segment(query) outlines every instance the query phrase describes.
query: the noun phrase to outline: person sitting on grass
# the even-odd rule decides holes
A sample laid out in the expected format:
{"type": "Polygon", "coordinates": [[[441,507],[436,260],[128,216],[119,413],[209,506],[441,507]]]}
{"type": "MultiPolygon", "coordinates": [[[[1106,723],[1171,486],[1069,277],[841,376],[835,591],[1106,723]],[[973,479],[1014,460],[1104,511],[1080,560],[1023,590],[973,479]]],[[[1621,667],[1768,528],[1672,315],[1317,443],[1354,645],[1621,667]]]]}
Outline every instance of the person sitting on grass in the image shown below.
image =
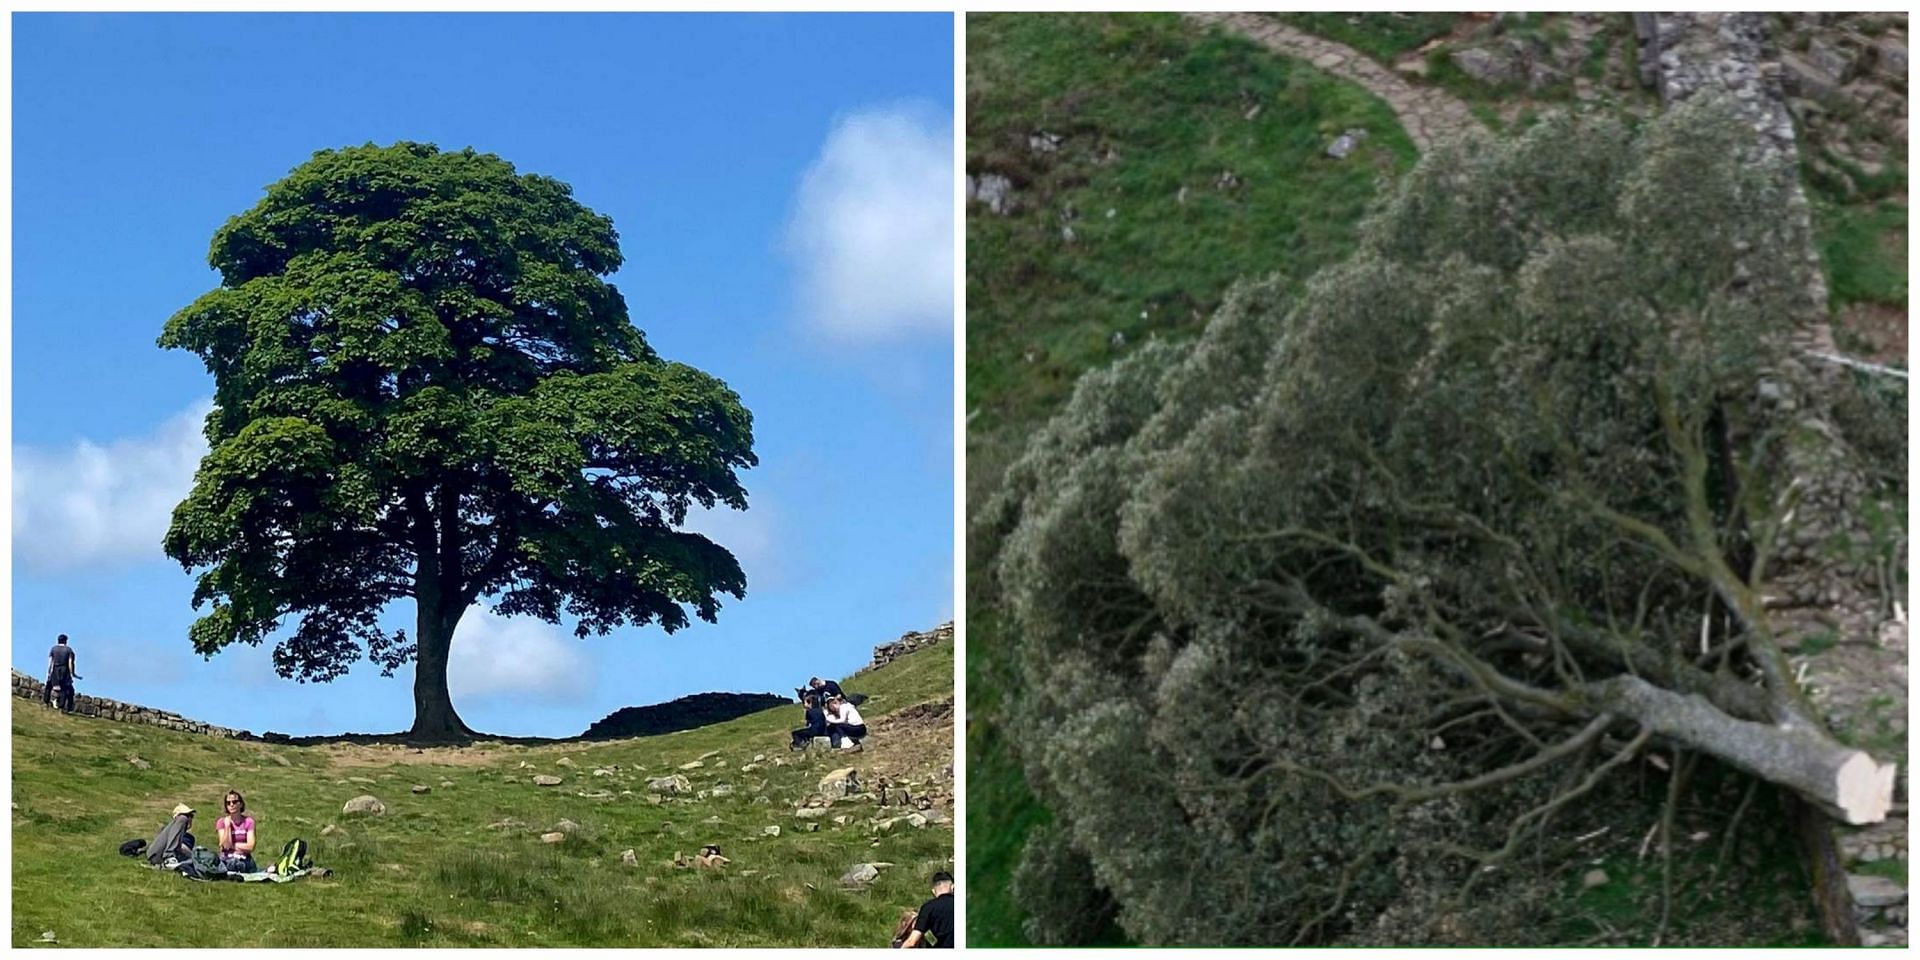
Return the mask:
{"type": "Polygon", "coordinates": [[[868,730],[858,710],[843,697],[836,696],[829,699],[826,711],[826,726],[833,748],[840,749],[845,741],[845,746],[856,746],[868,735],[868,730]]]}
{"type": "Polygon", "coordinates": [[[229,791],[224,800],[225,814],[216,821],[222,865],[231,873],[252,873],[258,870],[252,855],[257,842],[255,819],[246,814],[245,800],[237,791],[229,791]]]}
{"type": "Polygon", "coordinates": [[[901,949],[926,946],[926,940],[931,936],[933,948],[954,948],[954,884],[952,875],[944,870],[934,873],[930,881],[934,898],[921,905],[914,923],[914,929],[900,944],[901,949]]]}
{"type": "Polygon", "coordinates": [[[805,726],[792,731],[792,741],[790,749],[803,749],[810,745],[812,738],[828,735],[826,713],[822,707],[818,696],[809,695],[805,697],[805,726]]]}
{"type": "Polygon", "coordinates": [[[196,841],[191,832],[195,810],[184,804],[178,804],[173,808],[171,818],[146,848],[146,858],[150,864],[158,866],[171,866],[170,861],[192,861],[196,841]]]}

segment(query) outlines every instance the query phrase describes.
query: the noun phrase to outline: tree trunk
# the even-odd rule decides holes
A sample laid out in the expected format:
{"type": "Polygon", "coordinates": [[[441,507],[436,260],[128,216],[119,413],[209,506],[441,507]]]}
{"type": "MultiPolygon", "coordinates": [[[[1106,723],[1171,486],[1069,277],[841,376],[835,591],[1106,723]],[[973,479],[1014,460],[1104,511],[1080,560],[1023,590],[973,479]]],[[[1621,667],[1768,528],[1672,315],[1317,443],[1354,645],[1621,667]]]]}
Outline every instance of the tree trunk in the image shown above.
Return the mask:
{"type": "Polygon", "coordinates": [[[1823,933],[1834,946],[1860,946],[1860,937],[1854,911],[1854,904],[1829,818],[1813,805],[1792,794],[1781,793],[1782,802],[1809,870],[1813,897],[1823,933]]]}
{"type": "Polygon", "coordinates": [[[438,604],[422,598],[418,606],[414,696],[416,717],[408,738],[428,742],[460,742],[473,739],[475,732],[464,724],[452,705],[447,684],[447,666],[452,636],[463,611],[447,614],[437,609],[438,604]]]}
{"type": "Polygon", "coordinates": [[[1587,693],[1596,708],[1628,717],[1661,735],[1713,756],[1762,779],[1787,788],[1845,823],[1862,824],[1884,821],[1892,802],[1896,764],[1881,764],[1867,753],[1841,744],[1821,729],[1745,721],[1728,716],[1699,697],[1682,695],[1655,686],[1635,677],[1622,675],[1591,686],[1587,693]]]}

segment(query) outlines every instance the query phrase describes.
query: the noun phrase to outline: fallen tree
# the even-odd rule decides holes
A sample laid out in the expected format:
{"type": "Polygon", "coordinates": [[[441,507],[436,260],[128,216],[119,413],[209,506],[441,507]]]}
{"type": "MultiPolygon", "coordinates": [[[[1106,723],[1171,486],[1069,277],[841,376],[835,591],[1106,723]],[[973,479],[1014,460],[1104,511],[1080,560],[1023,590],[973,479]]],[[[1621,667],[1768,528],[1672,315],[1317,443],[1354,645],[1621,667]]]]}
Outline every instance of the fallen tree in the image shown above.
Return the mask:
{"type": "MultiPolygon", "coordinates": [[[[1841,438],[1809,434],[1796,412],[1825,401],[1796,367],[1790,340],[1806,308],[1808,238],[1778,213],[1785,194],[1729,110],[1700,101],[1632,131],[1611,120],[1551,118],[1511,143],[1456,146],[1427,155],[1369,218],[1358,253],[1294,292],[1273,281],[1242,284],[1192,344],[1152,344],[1082,380],[1068,406],[1035,437],[977,518],[977,542],[995,545],[999,594],[1020,636],[1021,689],[1011,692],[1031,781],[1060,819],[1022,875],[1037,903],[1049,878],[1089,875],[1109,894],[1127,933],[1147,943],[1364,941],[1367,919],[1444,886],[1419,942],[1468,942],[1493,935],[1472,924],[1475,888],[1498,873],[1553,865],[1555,830],[1612,778],[1656,758],[1671,772],[1670,810],[1700,755],[1782,788],[1850,824],[1885,818],[1895,768],[1836,740],[1807,702],[1769,621],[1759,585],[1796,508],[1782,450],[1816,442],[1850,457],[1841,438]]],[[[1671,850],[1672,815],[1659,830],[1662,855],[1671,850]]],[[[1039,909],[1034,928],[1065,927],[1039,909]]]]}

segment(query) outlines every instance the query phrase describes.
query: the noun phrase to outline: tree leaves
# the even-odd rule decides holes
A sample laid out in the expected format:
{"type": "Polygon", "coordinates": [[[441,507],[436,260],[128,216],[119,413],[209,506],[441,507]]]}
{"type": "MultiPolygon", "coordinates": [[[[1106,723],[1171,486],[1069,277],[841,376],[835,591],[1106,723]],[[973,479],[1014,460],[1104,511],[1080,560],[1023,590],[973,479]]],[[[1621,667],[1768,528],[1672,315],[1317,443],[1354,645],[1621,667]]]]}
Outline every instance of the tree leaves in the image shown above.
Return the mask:
{"type": "Polygon", "coordinates": [[[1120,924],[1143,942],[1280,942],[1351,934],[1398,903],[1423,903],[1455,928],[1395,935],[1473,940],[1471,888],[1486,861],[1511,865],[1516,829],[1533,829],[1596,758],[1569,750],[1528,766],[1574,715],[1554,699],[1608,674],[1685,668],[1708,584],[1685,550],[1742,549],[1732,503],[1698,500],[1708,423],[1733,422],[1730,471],[1765,464],[1767,425],[1747,402],[1782,355],[1809,280],[1804,241],[1782,228],[1783,172],[1753,157],[1750,133],[1725,109],[1693,102],[1633,132],[1608,119],[1550,118],[1513,141],[1436,150],[1386,196],[1366,224],[1359,252],[1292,292],[1264,282],[1240,286],[1191,346],[1150,346],[1081,380],[1067,406],[1037,434],[976,521],[1020,645],[1021,685],[1008,696],[1027,733],[1021,752],[1059,823],[1027,883],[1087,868],[1118,900],[1120,924]],[[1393,804],[1345,784],[1428,784],[1487,783],[1485,788],[1393,804]]]}
{"type": "Polygon", "coordinates": [[[445,644],[461,612],[479,596],[499,595],[501,612],[580,617],[583,634],[629,623],[679,628],[692,614],[713,620],[719,594],[744,595],[745,577],[727,550],[678,528],[692,506],[746,508],[736,471],[754,465],[750,415],[732,390],[711,375],[658,358],[629,321],[621,293],[603,278],[622,262],[613,223],[576,202],[565,183],[519,172],[497,156],[405,143],[320,151],[215,233],[209,258],[223,282],[169,319],[159,345],[195,352],[215,378],[216,406],[206,425],[211,448],[165,539],[169,555],[200,575],[194,602],[213,606],[191,631],[196,650],[209,655],[232,642],[259,643],[291,616],[301,622],[274,654],[281,675],[331,680],[367,651],[389,672],[424,643],[445,644]],[[387,603],[408,595],[423,600],[422,631],[411,640],[375,626],[387,603]]]}

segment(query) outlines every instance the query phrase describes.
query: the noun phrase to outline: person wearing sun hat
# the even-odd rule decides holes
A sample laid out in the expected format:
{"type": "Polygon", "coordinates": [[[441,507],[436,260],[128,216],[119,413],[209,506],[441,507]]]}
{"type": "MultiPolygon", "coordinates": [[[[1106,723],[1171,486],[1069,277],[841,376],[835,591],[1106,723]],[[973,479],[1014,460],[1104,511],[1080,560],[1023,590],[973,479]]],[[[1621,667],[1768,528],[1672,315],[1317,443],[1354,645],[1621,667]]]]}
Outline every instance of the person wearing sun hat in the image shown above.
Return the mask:
{"type": "Polygon", "coordinates": [[[191,860],[195,845],[194,837],[190,832],[195,811],[188,804],[180,803],[173,808],[171,818],[147,847],[146,854],[149,863],[163,866],[168,859],[181,860],[191,860]]]}

